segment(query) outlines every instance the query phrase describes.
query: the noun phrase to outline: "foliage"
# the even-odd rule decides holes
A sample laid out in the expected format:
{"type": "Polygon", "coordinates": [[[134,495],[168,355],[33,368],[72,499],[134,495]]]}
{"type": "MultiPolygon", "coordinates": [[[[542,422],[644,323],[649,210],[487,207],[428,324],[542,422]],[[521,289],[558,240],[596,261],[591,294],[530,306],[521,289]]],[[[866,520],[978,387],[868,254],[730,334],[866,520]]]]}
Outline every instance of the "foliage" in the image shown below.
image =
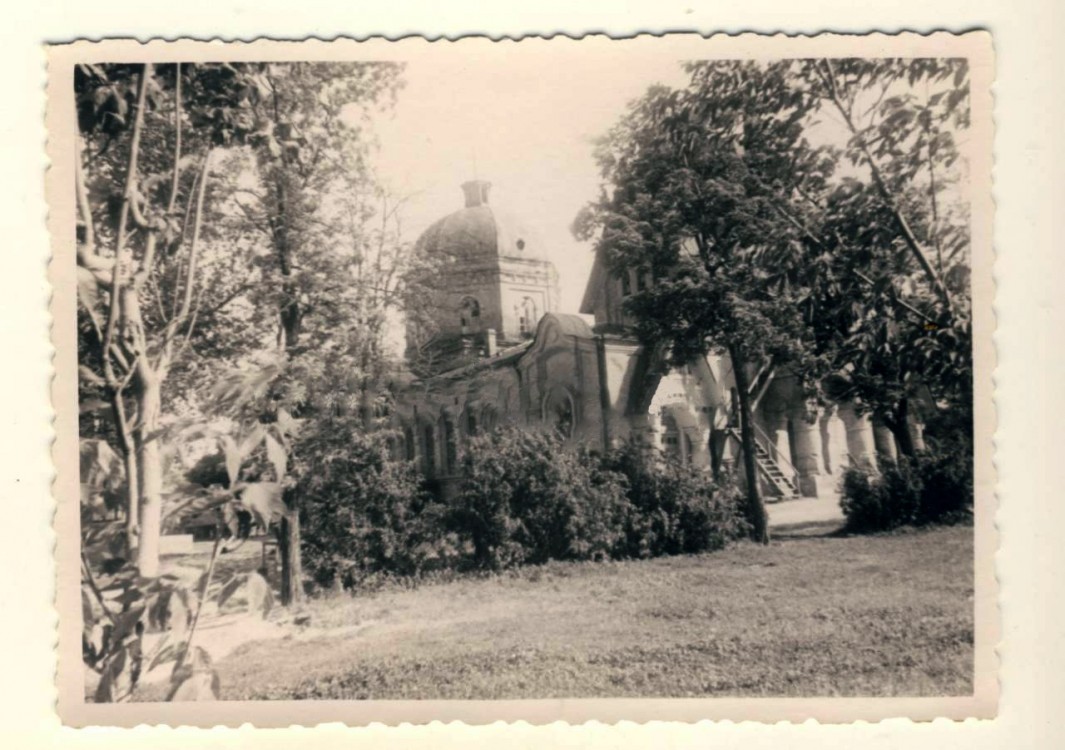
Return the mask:
{"type": "Polygon", "coordinates": [[[857,534],[889,530],[915,522],[919,511],[922,486],[920,477],[908,459],[902,458],[897,465],[886,467],[881,476],[866,469],[850,467],[844,473],[842,492],[840,503],[845,517],[847,530],[857,534]]]}
{"type": "MultiPolygon", "coordinates": [[[[133,697],[142,674],[168,663],[174,664],[170,682],[173,700],[206,700],[217,698],[217,677],[209,668],[209,656],[193,643],[197,621],[204,604],[212,597],[211,574],[219,549],[217,543],[201,587],[194,593],[183,587],[177,578],[167,575],[151,578],[142,577],[135,566],[119,558],[101,565],[99,574],[93,574],[87,556],[83,556],[82,617],[83,630],[82,639],[83,663],[100,675],[93,698],[94,702],[125,702],[133,697]],[[146,634],[159,633],[156,647],[149,653],[145,652],[146,634]],[[209,691],[204,692],[200,685],[205,670],[210,672],[209,691]]],[[[121,528],[114,524],[112,530],[120,536],[121,528]]]]}
{"type": "MultiPolygon", "coordinates": [[[[353,266],[348,258],[369,242],[378,241],[377,269],[404,251],[391,232],[376,236],[366,223],[377,216],[377,196],[364,161],[369,142],[361,115],[396,89],[400,66],[391,63],[195,64],[172,65],[78,65],[74,74],[80,131],[78,162],[79,355],[85,434],[112,440],[127,464],[127,546],[138,547],[142,572],[153,575],[158,568],[157,541],[163,496],[162,455],[169,450],[166,427],[175,420],[202,415],[205,407],[198,386],[276,342],[278,315],[317,313],[323,330],[370,328],[363,341],[377,341],[375,323],[343,317],[351,302],[348,286],[375,290],[379,277],[366,284],[347,285],[353,266]],[[344,196],[370,196],[349,212],[322,199],[328,189],[344,196]],[[255,195],[264,184],[277,190],[263,192],[261,204],[240,202],[240,195],[255,195]],[[265,238],[252,230],[259,219],[272,227],[265,238]],[[231,215],[249,205],[252,213],[236,223],[231,215]]],[[[378,366],[373,351],[366,359],[378,366]]]]}
{"type": "MultiPolygon", "coordinates": [[[[234,165],[245,178],[229,186],[227,230],[254,243],[260,282],[250,297],[259,309],[269,311],[275,326],[277,344],[290,354],[320,353],[322,347],[330,348],[318,361],[328,363],[332,354],[351,349],[345,333],[358,335],[364,348],[378,345],[386,311],[399,305],[401,268],[408,254],[398,230],[398,209],[403,201],[394,201],[376,182],[366,159],[369,142],[361,117],[399,89],[401,65],[390,63],[296,63],[261,65],[251,73],[255,94],[248,99],[249,116],[257,123],[245,149],[233,154],[234,165]]],[[[377,364],[376,349],[363,358],[359,373],[377,364]]],[[[298,392],[288,405],[306,398],[298,392]]],[[[293,384],[307,379],[294,377],[293,384]]]]}
{"type": "Polygon", "coordinates": [[[303,562],[316,582],[324,587],[339,584],[349,587],[378,572],[413,577],[430,568],[449,565],[455,554],[454,539],[445,534],[443,509],[422,487],[413,465],[391,459],[386,432],[366,432],[356,420],[330,419],[318,421],[296,444],[293,457],[295,482],[287,494],[298,496],[300,515],[303,562]]]}
{"type": "Polygon", "coordinates": [[[473,438],[462,458],[463,478],[456,497],[445,504],[435,500],[411,463],[395,460],[388,430],[366,432],[358,420],[336,418],[314,422],[293,445],[294,481],[285,493],[297,496],[301,514],[302,557],[316,583],[324,587],[362,585],[381,576],[418,577],[435,570],[475,567],[498,570],[553,560],[587,560],[702,552],[719,549],[746,529],[734,493],[714,484],[706,474],[690,468],[650,461],[632,446],[605,457],[566,445],[560,435],[509,428],[473,438]]]}
{"type": "Polygon", "coordinates": [[[638,444],[629,443],[604,457],[604,467],[625,477],[627,497],[630,505],[625,526],[625,541],[622,556],[641,558],[716,551],[748,532],[740,497],[727,476],[717,483],[705,472],[649,452],[638,444]]]}
{"type": "Polygon", "coordinates": [[[686,66],[690,84],[676,91],[659,85],[649,90],[600,143],[597,156],[605,184],[601,197],[579,214],[574,230],[579,238],[596,240],[596,249],[618,275],[632,270],[653,282],[627,300],[624,306],[642,340],[663,344],[676,364],[713,350],[728,352],[736,375],[751,518],[756,536],[765,536],[748,428],[748,370],[785,366],[800,377],[810,398],[851,401],[891,428],[904,455],[914,455],[908,424],[939,408],[971,410],[971,331],[968,274],[969,225],[962,143],[968,124],[968,68],[965,60],[830,60],[693,62],[686,66]]]}
{"type": "MultiPolygon", "coordinates": [[[[83,662],[101,675],[93,699],[98,702],[129,701],[143,672],[173,661],[168,700],[209,700],[218,697],[218,676],[211,667],[209,654],[192,643],[201,611],[207,602],[213,600],[220,609],[238,590],[244,593],[244,609],[264,618],[272,608],[273,594],[260,574],[234,575],[221,582],[213,575],[224,535],[235,541],[247,538],[251,525],[240,523],[240,516],[250,516],[265,530],[278,519],[281,511],[280,488],[285,478],[289,432],[278,425],[257,425],[242,434],[217,434],[219,451],[204,458],[189,473],[191,479],[209,482],[209,489],[196,485],[179,489],[177,504],[169,510],[171,524],[194,514],[214,514],[220,531],[207,568],[193,592],[183,586],[175,575],[145,576],[126,558],[122,523],[84,524],[82,542],[83,662]],[[272,467],[275,481],[241,481],[242,469],[258,452],[265,452],[272,467]],[[153,653],[144,653],[145,633],[161,633],[153,653]],[[219,487],[216,479],[224,479],[226,487],[219,487]]],[[[95,460],[86,476],[105,488],[123,479],[121,462],[95,460]]],[[[97,459],[108,454],[91,441],[83,441],[83,454],[97,459]]]]}
{"type": "Polygon", "coordinates": [[[120,459],[107,441],[99,439],[84,439],[79,442],[80,461],[79,474],[81,481],[81,506],[84,522],[118,510],[122,505],[124,498],[124,468],[120,459]]]}
{"type": "MultiPolygon", "coordinates": [[[[227,186],[225,232],[249,244],[258,282],[243,296],[258,330],[271,332],[274,360],[260,370],[272,372],[259,399],[243,398],[251,413],[227,413],[239,421],[272,420],[279,408],[309,420],[356,416],[369,428],[386,390],[390,362],[385,341],[390,318],[404,303],[404,270],[411,254],[402,237],[399,209],[402,205],[377,184],[368,162],[371,139],[365,127],[367,112],[395,97],[402,65],[388,62],[298,63],[250,65],[247,115],[255,124],[243,147],[230,153],[233,176],[227,186]]],[[[297,507],[292,506],[282,522],[282,601],[288,605],[299,599],[302,591],[297,507]]],[[[289,493],[289,502],[298,502],[300,495],[289,493]]]]}
{"type": "Polygon", "coordinates": [[[715,551],[747,531],[739,498],[727,487],[716,485],[708,474],[647,453],[634,443],[603,456],[568,445],[555,433],[507,429],[473,439],[463,458],[463,481],[451,515],[452,527],[472,542],[474,562],[479,567],[497,569],[558,560],[617,559],[715,551]]]}
{"type": "Polygon", "coordinates": [[[970,518],[974,500],[974,478],[972,445],[963,432],[953,440],[937,444],[930,443],[930,449],[919,454],[919,468],[923,483],[920,510],[917,520],[917,524],[942,523],[955,523],[970,518]]]}
{"type": "Polygon", "coordinates": [[[556,560],[604,559],[615,556],[624,542],[624,525],[628,507],[622,476],[602,468],[597,458],[583,449],[569,450],[560,436],[551,433],[516,429],[506,429],[472,439],[462,460],[463,481],[451,515],[453,527],[472,542],[474,561],[478,567],[497,569],[556,560]]]}
{"type": "Polygon", "coordinates": [[[895,59],[867,60],[806,61],[796,69],[800,85],[817,100],[821,114],[841,122],[848,139],[840,158],[841,169],[854,174],[828,185],[810,212],[810,246],[816,257],[814,300],[817,348],[832,368],[831,390],[834,398],[855,400],[892,430],[904,455],[914,456],[908,425],[911,418],[926,419],[936,408],[948,408],[971,414],[972,393],[971,310],[969,280],[969,211],[965,186],[968,166],[961,148],[969,122],[969,75],[967,60],[895,59]]]}
{"type": "Polygon", "coordinates": [[[867,533],[891,530],[902,526],[957,523],[969,517],[973,501],[973,488],[971,456],[963,450],[941,453],[921,453],[915,458],[900,456],[897,463],[885,466],[880,474],[851,467],[845,472],[840,503],[846,520],[846,530],[853,533],[867,533]]]}
{"type": "Polygon", "coordinates": [[[805,358],[812,338],[808,261],[801,225],[779,209],[780,195],[820,190],[833,171],[833,161],[807,143],[801,123],[811,114],[812,100],[793,86],[789,64],[730,61],[690,65],[691,85],[677,91],[656,85],[600,143],[597,158],[608,189],[578,217],[577,237],[596,240],[596,249],[618,276],[632,270],[653,281],[624,304],[642,341],[664,344],[674,365],[685,365],[711,351],[728,353],[736,379],[747,479],[747,511],[753,537],[768,541],[767,521],[754,466],[748,371],[766,362],[779,365],[805,358]]]}
{"type": "Polygon", "coordinates": [[[693,84],[683,91],[654,86],[600,143],[596,156],[610,191],[583,211],[574,227],[581,238],[597,238],[597,248],[616,272],[632,269],[651,274],[655,282],[631,298],[629,306],[637,330],[646,340],[667,339],[675,362],[683,365],[712,347],[727,350],[740,346],[751,363],[767,356],[798,357],[806,320],[794,314],[806,298],[800,275],[805,260],[799,230],[774,209],[775,191],[791,192],[825,180],[832,164],[805,143],[800,122],[810,112],[807,100],[790,86],[786,67],[734,62],[693,67],[693,84]]]}

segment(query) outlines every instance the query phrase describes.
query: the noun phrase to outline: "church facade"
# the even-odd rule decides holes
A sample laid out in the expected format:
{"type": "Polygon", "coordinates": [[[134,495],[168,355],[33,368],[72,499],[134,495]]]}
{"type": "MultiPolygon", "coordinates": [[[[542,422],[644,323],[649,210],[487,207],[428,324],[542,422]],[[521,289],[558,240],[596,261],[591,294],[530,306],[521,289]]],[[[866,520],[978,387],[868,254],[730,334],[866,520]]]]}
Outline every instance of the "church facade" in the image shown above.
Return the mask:
{"type": "MultiPolygon", "coordinates": [[[[396,394],[396,416],[406,458],[439,484],[445,496],[453,492],[459,479],[459,457],[468,438],[502,424],[559,430],[568,440],[601,449],[635,439],[684,463],[708,469],[737,463],[740,442],[734,415],[736,386],[729,357],[710,355],[683,368],[663,369],[659,354],[628,335],[623,300],[648,281],[632,272],[622,279],[611,273],[600,257],[595,261],[578,315],[559,310],[558,272],[534,230],[491,206],[487,181],[464,183],[465,206],[434,223],[417,241],[416,252],[447,258],[430,291],[437,326],[429,350],[433,361],[430,373],[406,383],[396,394]]],[[[875,468],[878,460],[894,459],[894,436],[847,404],[812,410],[791,375],[751,372],[757,391],[757,467],[768,499],[820,495],[834,490],[845,466],[856,464],[875,468]]]]}

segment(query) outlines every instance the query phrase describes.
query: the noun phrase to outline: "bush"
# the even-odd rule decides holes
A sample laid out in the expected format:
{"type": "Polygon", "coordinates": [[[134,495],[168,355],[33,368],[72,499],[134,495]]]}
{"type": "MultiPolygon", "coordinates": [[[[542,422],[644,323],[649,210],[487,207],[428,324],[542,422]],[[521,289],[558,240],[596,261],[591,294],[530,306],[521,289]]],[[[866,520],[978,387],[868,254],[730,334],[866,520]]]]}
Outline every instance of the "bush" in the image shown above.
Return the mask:
{"type": "Polygon", "coordinates": [[[640,557],[703,552],[719,549],[748,531],[737,493],[714,484],[708,474],[661,459],[632,444],[602,457],[582,448],[569,448],[557,435],[508,429],[473,441],[464,458],[464,480],[452,516],[453,528],[472,541],[476,566],[498,569],[545,561],[640,557]]]}
{"type": "Polygon", "coordinates": [[[367,433],[340,420],[329,420],[295,446],[294,485],[287,490],[300,507],[301,551],[304,566],[320,586],[331,586],[338,582],[349,588],[371,575],[382,573],[414,576],[429,568],[450,566],[457,555],[456,540],[445,531],[446,510],[423,489],[419,475],[410,464],[390,460],[385,433],[367,433]]]}
{"type": "Polygon", "coordinates": [[[472,439],[462,457],[462,479],[457,497],[449,504],[436,502],[412,464],[390,460],[386,433],[367,433],[340,420],[328,420],[300,438],[293,451],[292,484],[287,490],[290,501],[300,508],[302,561],[308,573],[322,587],[364,585],[394,577],[420,577],[429,572],[464,567],[499,570],[557,560],[600,560],[712,551],[747,533],[736,491],[715,485],[706,473],[653,458],[633,445],[601,457],[583,448],[571,448],[557,434],[510,428],[472,439]]]}
{"type": "Polygon", "coordinates": [[[956,523],[969,517],[974,498],[973,466],[971,449],[964,443],[959,443],[955,448],[927,454],[923,457],[920,468],[924,485],[922,493],[920,510],[917,520],[918,524],[941,523],[956,523]]]}
{"type": "Polygon", "coordinates": [[[897,465],[889,466],[879,475],[864,469],[848,468],[844,474],[841,504],[848,532],[865,533],[890,530],[905,525],[914,523],[918,515],[923,484],[919,475],[906,459],[900,459],[897,465]]]}
{"type": "Polygon", "coordinates": [[[596,457],[586,451],[567,449],[560,437],[544,432],[510,429],[473,439],[462,459],[463,481],[451,514],[452,527],[472,542],[475,565],[482,568],[497,569],[556,560],[600,559],[615,556],[624,543],[624,530],[628,507],[622,476],[603,469],[596,457]]]}
{"type": "Polygon", "coordinates": [[[845,472],[841,502],[847,530],[854,533],[865,533],[891,530],[901,526],[956,523],[967,518],[973,499],[972,464],[963,448],[957,451],[927,452],[911,459],[900,457],[896,464],[886,466],[879,475],[860,469],[849,469],[845,472]]]}
{"type": "Polygon", "coordinates": [[[716,485],[708,473],[654,455],[634,443],[608,454],[605,460],[606,467],[625,476],[630,507],[625,530],[625,556],[643,557],[712,551],[723,548],[728,542],[746,535],[748,530],[740,498],[729,480],[716,485]]]}

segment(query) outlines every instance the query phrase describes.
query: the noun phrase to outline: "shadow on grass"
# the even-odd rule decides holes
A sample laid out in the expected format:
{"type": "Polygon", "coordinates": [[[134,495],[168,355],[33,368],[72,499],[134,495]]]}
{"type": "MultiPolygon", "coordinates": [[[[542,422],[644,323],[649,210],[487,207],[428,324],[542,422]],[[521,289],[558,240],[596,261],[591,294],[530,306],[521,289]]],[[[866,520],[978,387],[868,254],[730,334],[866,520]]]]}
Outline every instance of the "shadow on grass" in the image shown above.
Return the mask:
{"type": "Polygon", "coordinates": [[[797,539],[824,538],[835,538],[844,537],[849,535],[845,530],[844,522],[839,520],[815,521],[782,525],[773,529],[771,536],[774,541],[781,541],[797,539]]]}

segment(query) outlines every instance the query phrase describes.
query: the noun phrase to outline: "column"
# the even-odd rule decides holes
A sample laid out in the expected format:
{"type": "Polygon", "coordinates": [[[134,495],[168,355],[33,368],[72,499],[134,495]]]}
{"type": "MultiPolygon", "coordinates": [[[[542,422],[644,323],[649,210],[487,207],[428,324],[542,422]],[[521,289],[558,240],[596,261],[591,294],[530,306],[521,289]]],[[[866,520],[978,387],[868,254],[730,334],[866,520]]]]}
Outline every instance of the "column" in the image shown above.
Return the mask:
{"type": "Polygon", "coordinates": [[[847,463],[847,455],[848,451],[846,427],[839,415],[837,405],[832,405],[825,409],[820,422],[823,451],[822,455],[825,472],[835,477],[840,476],[847,463]]]}
{"type": "Polygon", "coordinates": [[[873,431],[876,454],[881,465],[888,463],[893,464],[897,462],[897,447],[894,435],[887,426],[878,420],[873,420],[873,431]]]}
{"type": "Polygon", "coordinates": [[[859,415],[852,404],[844,404],[839,406],[839,415],[845,426],[847,450],[850,458],[850,465],[875,471],[877,467],[874,444],[874,438],[872,424],[867,415],[859,415]]]}
{"type": "Polygon", "coordinates": [[[696,425],[690,434],[693,450],[693,462],[695,466],[707,469],[713,469],[712,463],[710,438],[711,426],[706,411],[701,409],[696,420],[696,425]]]}
{"type": "Polygon", "coordinates": [[[763,419],[765,430],[771,442],[770,451],[774,460],[783,467],[787,466],[791,459],[788,431],[788,419],[785,411],[766,411],[763,419]]]}
{"type": "Polygon", "coordinates": [[[794,443],[795,467],[799,474],[799,484],[802,495],[808,497],[816,497],[830,490],[830,480],[821,472],[821,435],[816,417],[811,421],[811,415],[804,409],[792,411],[791,416],[794,443]]]}

